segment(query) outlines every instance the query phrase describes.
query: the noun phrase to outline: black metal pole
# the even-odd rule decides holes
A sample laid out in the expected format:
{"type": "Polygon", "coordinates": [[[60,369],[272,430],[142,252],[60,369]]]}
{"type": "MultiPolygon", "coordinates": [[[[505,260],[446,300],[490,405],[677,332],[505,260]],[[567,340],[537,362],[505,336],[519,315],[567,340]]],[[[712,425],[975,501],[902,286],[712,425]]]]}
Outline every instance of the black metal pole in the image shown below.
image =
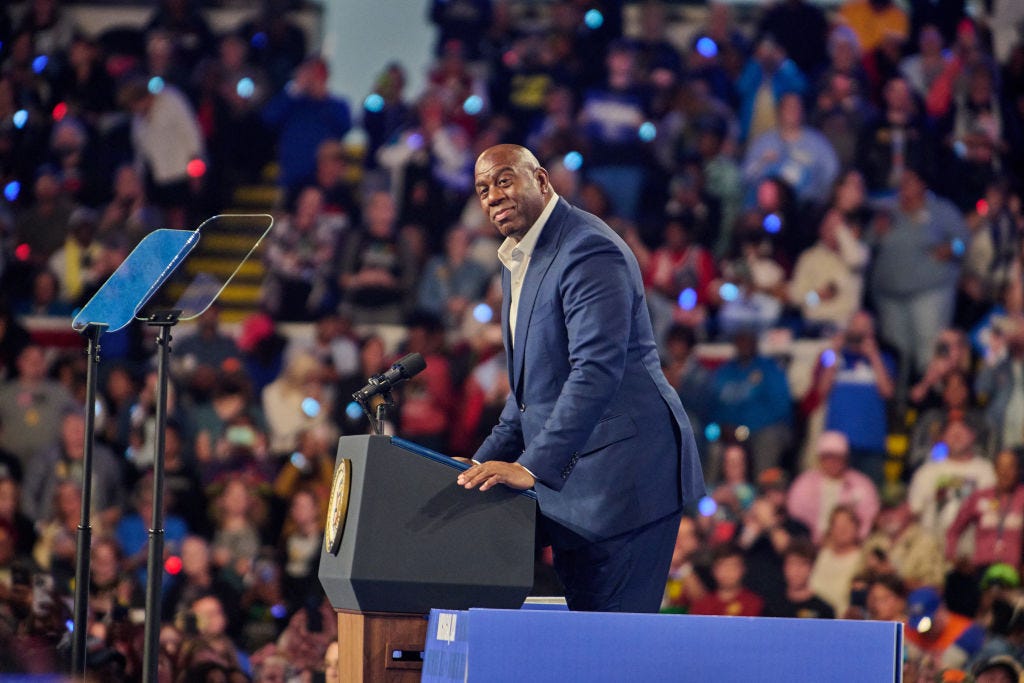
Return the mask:
{"type": "Polygon", "coordinates": [[[171,336],[170,331],[181,315],[181,310],[152,313],[147,324],[160,328],[157,339],[158,355],[155,449],[153,465],[153,503],[147,564],[146,608],[143,670],[143,680],[147,683],[157,682],[159,656],[159,635],[161,623],[161,595],[163,568],[164,531],[163,500],[166,408],[169,376],[168,372],[171,336]]]}
{"type": "Polygon", "coordinates": [[[87,360],[85,434],[83,465],[82,501],[79,525],[77,531],[76,564],[71,672],[73,676],[83,677],[85,673],[88,612],[88,590],[90,578],[91,530],[91,480],[94,444],[96,392],[97,378],[96,373],[100,358],[99,338],[108,325],[100,323],[89,323],[82,332],[87,338],[87,360]]]}

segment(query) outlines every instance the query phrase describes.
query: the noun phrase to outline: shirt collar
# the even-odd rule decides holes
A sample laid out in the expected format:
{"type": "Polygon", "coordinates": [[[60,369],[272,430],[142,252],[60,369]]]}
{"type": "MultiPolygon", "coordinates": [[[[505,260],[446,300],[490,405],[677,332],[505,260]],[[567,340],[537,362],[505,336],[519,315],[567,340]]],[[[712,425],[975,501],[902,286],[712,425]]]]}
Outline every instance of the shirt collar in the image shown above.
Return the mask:
{"type": "Polygon", "coordinates": [[[529,259],[539,239],[540,235],[556,205],[559,197],[552,191],[552,195],[542,212],[521,240],[517,242],[510,237],[506,238],[498,249],[498,256],[505,267],[511,269],[513,263],[529,259]]]}

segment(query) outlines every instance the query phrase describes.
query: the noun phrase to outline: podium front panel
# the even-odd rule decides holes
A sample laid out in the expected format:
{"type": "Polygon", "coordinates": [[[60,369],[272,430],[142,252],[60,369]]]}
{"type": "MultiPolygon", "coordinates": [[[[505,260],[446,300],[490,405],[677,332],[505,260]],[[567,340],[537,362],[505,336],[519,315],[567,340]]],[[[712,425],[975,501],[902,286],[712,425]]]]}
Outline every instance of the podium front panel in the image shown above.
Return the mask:
{"type": "Polygon", "coordinates": [[[536,500],[501,485],[485,492],[466,490],[456,484],[460,464],[443,456],[430,457],[400,446],[386,436],[353,436],[340,438],[336,468],[346,459],[351,462],[347,512],[337,555],[332,554],[326,543],[321,555],[320,580],[334,608],[369,612],[426,613],[432,608],[465,609],[471,607],[514,608],[520,606],[532,586],[536,500]]]}

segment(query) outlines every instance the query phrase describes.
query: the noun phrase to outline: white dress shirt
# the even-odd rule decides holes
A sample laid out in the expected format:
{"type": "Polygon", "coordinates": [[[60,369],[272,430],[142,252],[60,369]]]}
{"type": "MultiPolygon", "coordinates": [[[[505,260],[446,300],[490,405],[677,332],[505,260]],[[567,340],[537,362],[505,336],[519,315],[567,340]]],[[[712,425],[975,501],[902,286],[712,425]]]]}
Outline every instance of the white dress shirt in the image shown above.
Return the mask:
{"type": "Polygon", "coordinates": [[[511,273],[511,284],[509,318],[510,340],[514,340],[518,313],[518,308],[521,289],[530,263],[533,251],[539,239],[541,233],[557,203],[558,195],[553,192],[541,214],[519,242],[508,236],[498,249],[498,257],[501,262],[511,273]]]}

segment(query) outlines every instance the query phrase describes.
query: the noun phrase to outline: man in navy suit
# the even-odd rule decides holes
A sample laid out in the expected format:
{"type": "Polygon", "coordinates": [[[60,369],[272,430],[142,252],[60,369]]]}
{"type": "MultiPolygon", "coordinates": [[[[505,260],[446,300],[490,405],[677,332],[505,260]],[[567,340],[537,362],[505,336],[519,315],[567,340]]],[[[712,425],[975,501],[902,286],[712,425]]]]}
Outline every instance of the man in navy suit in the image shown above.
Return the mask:
{"type": "Polygon", "coordinates": [[[505,241],[498,251],[503,264],[503,323],[511,391],[499,422],[475,455],[475,463],[457,478],[463,487],[485,490],[499,483],[517,489],[536,488],[541,512],[541,535],[552,544],[555,568],[564,585],[571,610],[653,612],[659,608],[683,505],[704,496],[703,479],[692,432],[678,396],[662,375],[637,261],[627,246],[604,222],[557,197],[544,170],[530,151],[516,145],[499,145],[482,152],[475,166],[476,191],[483,209],[505,241]]]}

